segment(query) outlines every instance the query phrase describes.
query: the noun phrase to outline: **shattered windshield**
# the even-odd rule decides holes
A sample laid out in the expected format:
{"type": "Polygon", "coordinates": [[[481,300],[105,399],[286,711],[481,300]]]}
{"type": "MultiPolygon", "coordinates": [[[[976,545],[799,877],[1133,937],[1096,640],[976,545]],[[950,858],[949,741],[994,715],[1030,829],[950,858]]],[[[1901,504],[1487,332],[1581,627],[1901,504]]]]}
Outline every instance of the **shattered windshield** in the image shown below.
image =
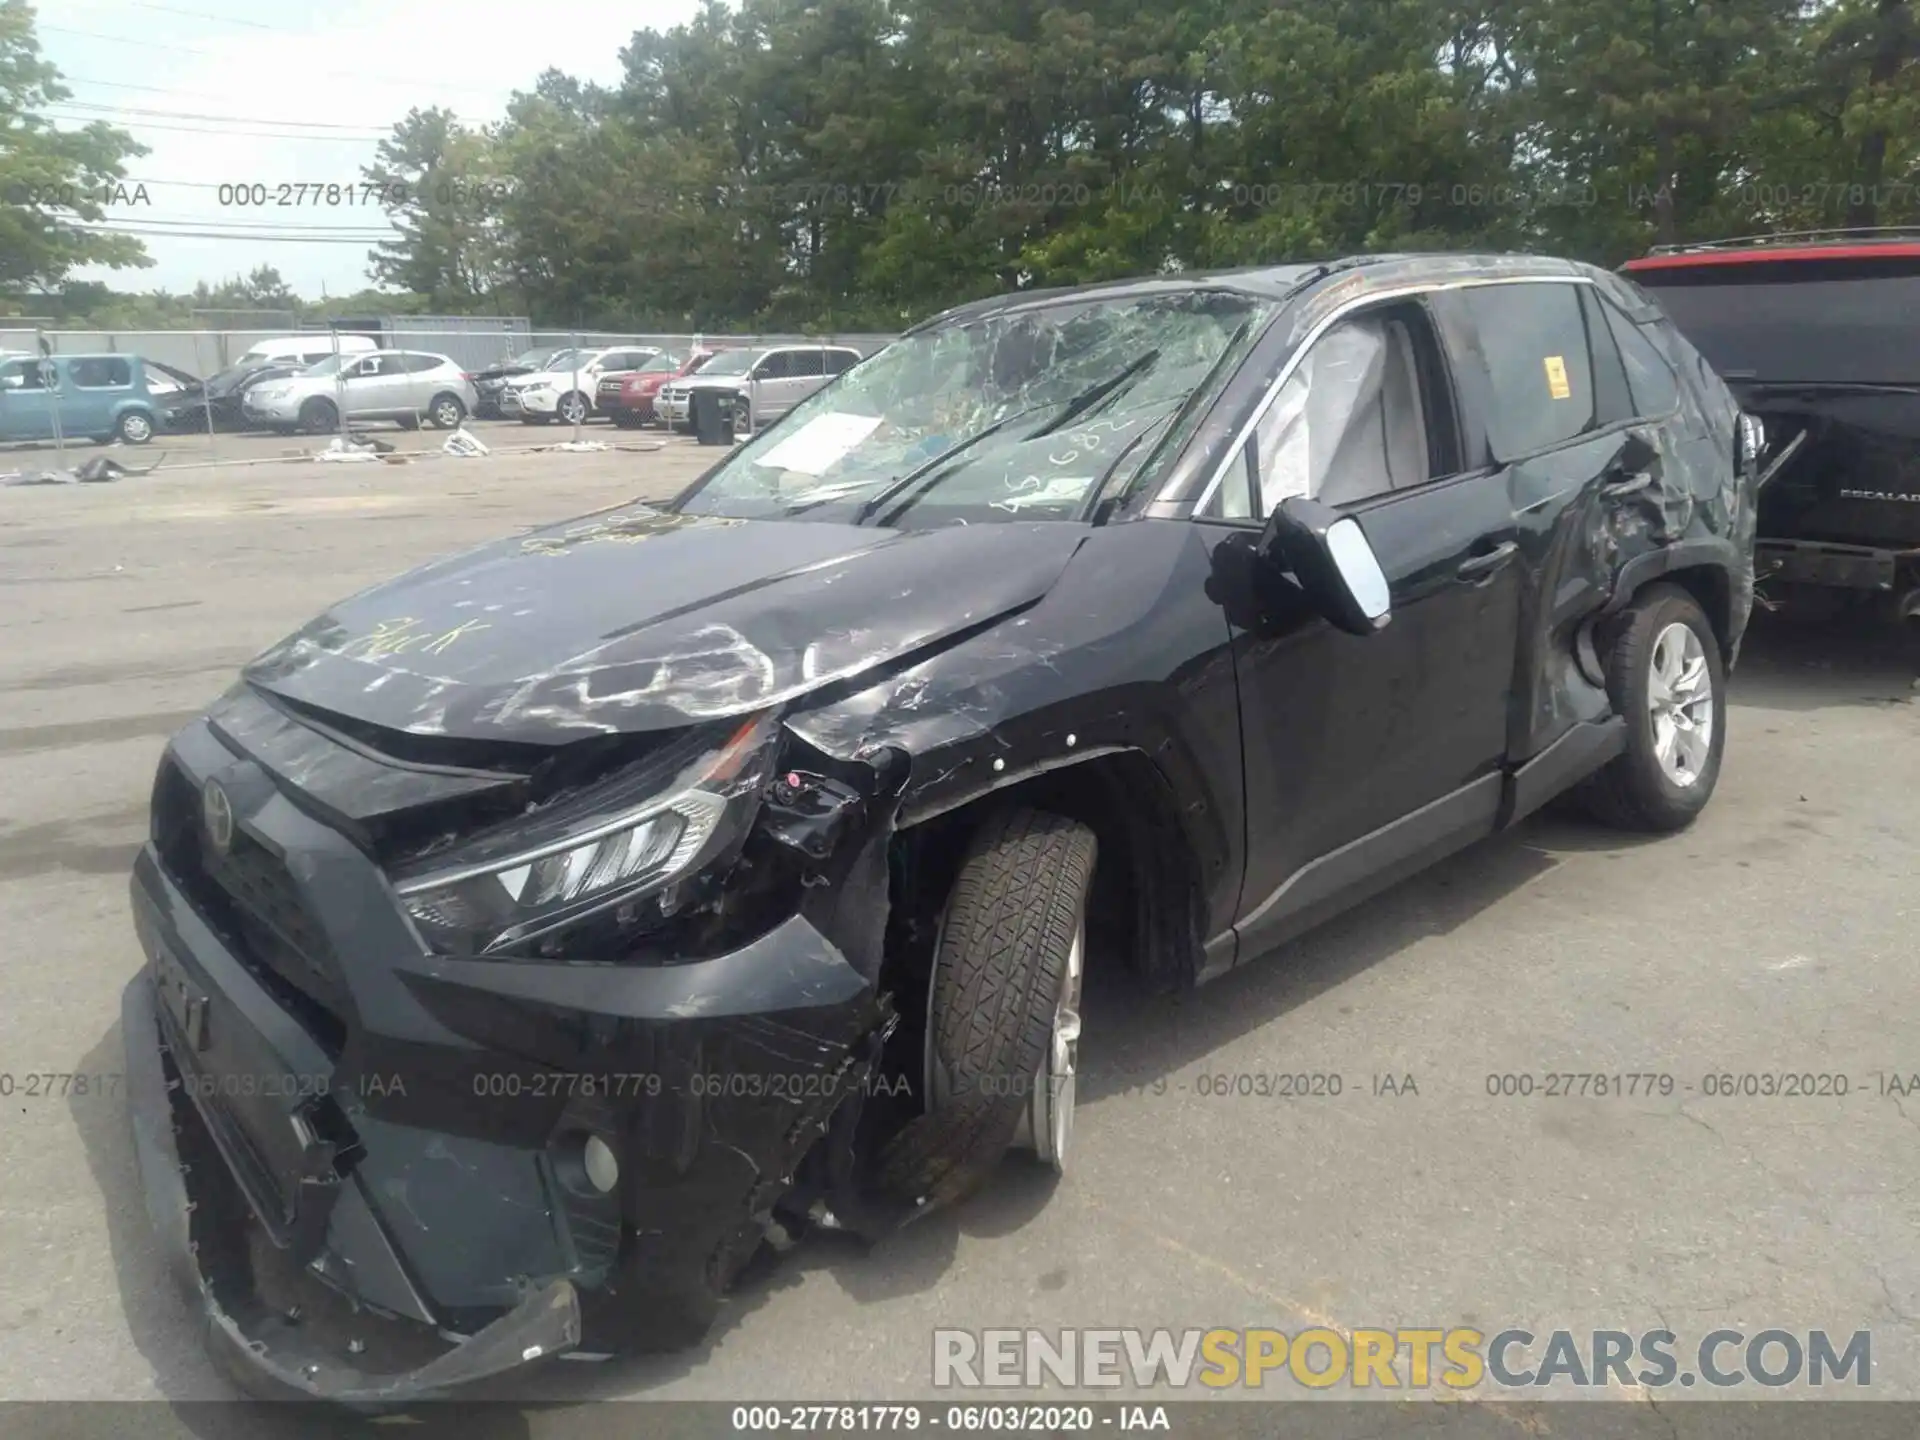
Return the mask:
{"type": "Polygon", "coordinates": [[[1128,475],[1157,449],[1193,398],[1231,372],[1273,311],[1266,301],[1231,291],[1191,290],[1115,298],[1096,295],[939,326],[902,338],[796,406],[782,423],[743,446],[678,506],[683,512],[745,518],[807,518],[913,526],[1011,519],[1072,518],[1109,471],[1128,475]]]}

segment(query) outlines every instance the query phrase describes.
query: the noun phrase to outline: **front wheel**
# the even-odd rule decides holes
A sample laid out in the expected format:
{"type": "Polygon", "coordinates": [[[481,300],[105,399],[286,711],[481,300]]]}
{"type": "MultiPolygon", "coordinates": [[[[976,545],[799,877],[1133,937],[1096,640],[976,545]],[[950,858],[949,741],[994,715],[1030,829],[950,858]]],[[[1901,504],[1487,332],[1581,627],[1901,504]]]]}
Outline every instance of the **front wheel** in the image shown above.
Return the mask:
{"type": "Polygon", "coordinates": [[[331,401],[315,397],[304,402],[299,411],[300,428],[310,434],[332,433],[337,427],[339,422],[338,410],[331,401]]]}
{"type": "Polygon", "coordinates": [[[924,1110],[889,1140],[879,1159],[885,1188],[925,1208],[959,1199],[984,1180],[1008,1149],[1021,1144],[1057,1172],[1065,1168],[1072,1135],[1087,909],[1097,854],[1096,837],[1086,825],[1050,812],[1019,807],[987,819],[974,834],[942,915],[929,983],[923,1066],[924,1110]]]}
{"type": "Polygon", "coordinates": [[[584,422],[591,408],[587,398],[577,392],[571,392],[562,397],[557,407],[557,414],[562,421],[570,425],[584,422]]]}
{"type": "Polygon", "coordinates": [[[1581,795],[1589,812],[1604,823],[1638,831],[1673,832],[1690,824],[1706,806],[1715,788],[1725,743],[1725,671],[1719,641],[1700,606],[1689,593],[1673,585],[1661,584],[1648,587],[1614,623],[1606,666],[1607,688],[1615,710],[1627,722],[1626,750],[1585,783],[1581,795]]]}

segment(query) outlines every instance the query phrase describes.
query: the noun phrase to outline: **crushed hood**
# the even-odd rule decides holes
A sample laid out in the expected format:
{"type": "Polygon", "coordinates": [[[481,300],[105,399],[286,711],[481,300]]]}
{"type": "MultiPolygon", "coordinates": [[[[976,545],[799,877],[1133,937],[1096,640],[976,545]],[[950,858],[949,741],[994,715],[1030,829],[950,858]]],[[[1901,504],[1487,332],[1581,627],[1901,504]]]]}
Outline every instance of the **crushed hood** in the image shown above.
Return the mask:
{"type": "Polygon", "coordinates": [[[1036,601],[1050,588],[1087,533],[1083,525],[1053,520],[902,532],[810,521],[751,521],[680,515],[632,504],[435,562],[346,600],[250,662],[243,673],[251,684],[299,704],[389,729],[470,739],[547,743],[681,726],[757,710],[938,644],[1036,601]]]}

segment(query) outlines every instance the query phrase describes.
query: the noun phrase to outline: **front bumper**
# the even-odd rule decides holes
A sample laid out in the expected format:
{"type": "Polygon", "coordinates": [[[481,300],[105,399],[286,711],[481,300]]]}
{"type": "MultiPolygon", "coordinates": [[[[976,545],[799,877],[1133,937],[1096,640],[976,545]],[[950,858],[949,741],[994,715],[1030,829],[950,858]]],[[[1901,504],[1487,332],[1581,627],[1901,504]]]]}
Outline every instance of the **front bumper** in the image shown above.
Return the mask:
{"type": "Polygon", "coordinates": [[[502,394],[500,406],[502,416],[509,418],[525,415],[552,416],[557,413],[559,395],[557,391],[527,392],[508,390],[502,394]]]}
{"type": "Polygon", "coordinates": [[[647,1349],[691,1343],[711,1321],[718,1290],[759,1243],[772,1209],[842,1100],[860,1085],[880,1016],[870,983],[803,917],[796,914],[737,950],[692,962],[604,966],[448,959],[425,953],[373,861],[284,796],[269,776],[201,720],[171,742],[156,786],[154,837],[137,860],[130,885],[135,926],[148,962],[123,999],[135,1140],[150,1209],[173,1264],[203,1313],[214,1349],[249,1388],[378,1405],[425,1398],[560,1352],[647,1349]],[[234,837],[224,857],[181,819],[212,778],[231,799],[234,837]],[[610,1194],[589,1183],[577,1160],[584,1135],[599,1136],[620,1161],[610,1194]]]}
{"type": "Polygon", "coordinates": [[[242,402],[242,413],[245,420],[258,424],[290,424],[297,422],[301,400],[295,397],[262,400],[249,394],[242,402]]]}

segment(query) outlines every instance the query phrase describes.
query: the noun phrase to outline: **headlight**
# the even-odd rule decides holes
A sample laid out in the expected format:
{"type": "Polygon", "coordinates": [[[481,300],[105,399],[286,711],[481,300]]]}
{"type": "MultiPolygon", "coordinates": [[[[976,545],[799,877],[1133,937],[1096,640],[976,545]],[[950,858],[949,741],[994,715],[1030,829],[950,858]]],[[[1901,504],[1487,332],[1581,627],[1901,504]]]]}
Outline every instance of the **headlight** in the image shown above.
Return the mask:
{"type": "MultiPolygon", "coordinates": [[[[644,762],[467,843],[458,852],[435,856],[431,866],[413,865],[394,877],[396,890],[423,937],[436,951],[463,955],[560,954],[556,932],[605,917],[617,928],[668,908],[661,895],[675,880],[698,872],[737,842],[752,823],[767,773],[774,727],[770,716],[756,716],[728,732],[703,729],[670,742],[644,762]]],[[[569,944],[567,958],[600,959],[611,956],[578,952],[569,944]]]]}

